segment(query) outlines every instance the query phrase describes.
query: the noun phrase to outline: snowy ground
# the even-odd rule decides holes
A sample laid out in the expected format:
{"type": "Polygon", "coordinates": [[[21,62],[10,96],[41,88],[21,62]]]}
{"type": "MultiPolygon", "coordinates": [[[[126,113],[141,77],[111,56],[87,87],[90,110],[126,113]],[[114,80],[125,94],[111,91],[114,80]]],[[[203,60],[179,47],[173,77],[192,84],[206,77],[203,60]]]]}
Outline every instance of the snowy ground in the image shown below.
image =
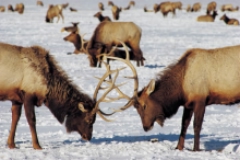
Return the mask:
{"type": "MultiPolygon", "coordinates": [[[[9,132],[11,121],[11,106],[10,102],[0,102],[0,159],[23,159],[36,160],[49,159],[53,160],[58,159],[99,159],[103,160],[108,159],[114,160],[131,159],[165,159],[169,160],[218,159],[222,160],[233,159],[240,159],[240,110],[238,105],[228,106],[212,105],[207,108],[201,133],[201,148],[205,150],[201,152],[192,152],[188,150],[193,148],[193,134],[192,123],[189,127],[185,145],[186,149],[182,151],[174,150],[177,144],[180,131],[182,108],[180,108],[177,114],[165,122],[165,126],[162,128],[156,124],[152,131],[144,132],[139,115],[133,107],[121,113],[110,117],[116,121],[109,123],[104,121],[98,117],[94,125],[93,138],[89,143],[81,140],[80,136],[76,133],[67,134],[64,127],[55,119],[46,107],[42,107],[36,108],[37,124],[37,130],[41,146],[45,149],[40,151],[32,149],[31,135],[24,113],[19,123],[16,138],[16,143],[19,148],[11,150],[7,148],[6,143],[9,132]],[[155,143],[148,141],[153,138],[157,138],[159,141],[155,143]]],[[[138,0],[134,8],[128,11],[123,11],[120,16],[120,21],[133,21],[142,28],[142,32],[141,47],[144,53],[146,59],[145,66],[136,68],[139,76],[139,89],[146,85],[155,75],[177,59],[189,48],[213,48],[240,44],[240,27],[228,26],[218,19],[224,14],[219,9],[222,4],[224,4],[224,0],[217,1],[219,13],[214,23],[200,23],[196,22],[196,17],[205,13],[206,4],[210,1],[204,0],[202,3],[204,11],[196,13],[188,13],[183,10],[177,11],[177,15],[173,18],[171,14],[166,18],[163,18],[161,14],[147,13],[143,12],[143,7],[147,6],[150,10],[155,2],[160,3],[157,1],[138,0]]],[[[72,44],[63,41],[63,39],[68,33],[60,33],[62,27],[71,25],[70,22],[80,22],[80,33],[86,33],[85,38],[89,39],[94,29],[99,22],[93,15],[98,11],[97,0],[75,0],[69,1],[71,7],[78,9],[78,12],[72,13],[67,9],[63,11],[65,18],[65,22],[60,21],[60,23],[48,24],[44,21],[48,4],[67,3],[63,0],[55,1],[43,1],[46,5],[43,7],[36,6],[35,1],[23,0],[26,10],[23,15],[8,12],[0,13],[0,41],[17,45],[26,46],[38,45],[42,46],[51,52],[56,58],[59,63],[78,86],[91,96],[98,82],[94,77],[95,75],[100,76],[105,72],[104,68],[90,68],[88,60],[86,55],[68,55],[67,53],[71,52],[75,49],[72,44]]],[[[117,106],[124,105],[125,101],[101,106],[104,110],[108,111],[117,106]]],[[[102,13],[111,17],[110,7],[107,6],[107,0],[103,0],[106,10],[102,13]]],[[[123,0],[119,1],[115,1],[117,5],[124,7],[128,5],[128,0],[123,0]]],[[[8,1],[0,2],[0,5],[17,4],[18,0],[10,0],[8,1]]],[[[230,17],[237,18],[239,21],[240,13],[238,12],[226,13],[230,17]]],[[[125,93],[132,93],[132,85],[128,85],[122,88],[125,93]]],[[[229,0],[228,2],[239,6],[239,0],[229,0]]],[[[194,2],[188,0],[183,2],[184,7],[194,2]]],[[[110,63],[114,66],[120,66],[121,64],[110,63]]]]}

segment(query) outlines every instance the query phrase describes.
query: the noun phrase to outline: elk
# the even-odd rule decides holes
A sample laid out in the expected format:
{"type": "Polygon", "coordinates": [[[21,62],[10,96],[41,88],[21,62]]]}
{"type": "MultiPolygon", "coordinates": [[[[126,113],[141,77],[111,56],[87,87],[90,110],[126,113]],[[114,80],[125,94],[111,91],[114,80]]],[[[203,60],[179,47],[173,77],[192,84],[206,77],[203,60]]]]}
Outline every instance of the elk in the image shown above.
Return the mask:
{"type": "Polygon", "coordinates": [[[65,9],[69,6],[69,3],[64,3],[66,4],[62,4],[62,8],[65,9]]]}
{"type": "Polygon", "coordinates": [[[143,128],[146,132],[153,128],[155,121],[161,126],[163,126],[166,119],[171,117],[176,114],[180,106],[183,106],[182,125],[178,143],[176,149],[183,150],[186,133],[192,117],[194,115],[193,125],[194,129],[194,142],[193,151],[200,151],[200,133],[202,126],[206,106],[213,104],[225,104],[225,105],[238,103],[240,100],[240,94],[239,89],[240,83],[239,79],[240,71],[240,45],[239,45],[213,49],[207,49],[195,48],[187,50],[177,61],[177,62],[170,65],[157,75],[156,78],[151,80],[148,85],[138,92],[129,100],[127,104],[114,112],[122,111],[125,110],[133,105],[141,117],[143,128]]]}
{"type": "Polygon", "coordinates": [[[13,12],[14,12],[13,6],[10,4],[8,6],[8,11],[13,12]]]}
{"type": "Polygon", "coordinates": [[[73,23],[75,22],[72,22],[73,26],[63,27],[61,30],[61,32],[65,32],[64,31],[68,32],[72,32],[79,33],[79,29],[78,26],[79,22],[73,23]]]}
{"type": "Polygon", "coordinates": [[[5,6],[0,6],[0,12],[5,12],[5,6]]]}
{"type": "Polygon", "coordinates": [[[239,25],[239,21],[238,20],[233,18],[230,18],[225,14],[219,19],[222,20],[228,25],[239,25]]]}
{"type": "Polygon", "coordinates": [[[140,42],[142,33],[141,28],[136,25],[135,23],[131,22],[112,22],[107,21],[99,23],[99,24],[95,29],[94,33],[89,41],[86,49],[89,56],[90,66],[92,67],[96,67],[97,65],[97,60],[98,62],[96,55],[98,55],[100,49],[101,50],[105,50],[110,51],[113,46],[117,46],[120,47],[123,45],[119,42],[121,41],[127,45],[132,51],[135,57],[137,62],[137,66],[140,66],[139,62],[141,62],[142,67],[144,65],[143,60],[143,54],[141,49],[140,48],[140,42]],[[107,33],[112,33],[110,34],[105,34],[107,33]]]}
{"type": "Polygon", "coordinates": [[[98,8],[102,11],[104,11],[104,6],[102,2],[99,2],[98,4],[98,8]]]}
{"type": "Polygon", "coordinates": [[[204,15],[197,17],[197,21],[200,22],[214,22],[215,18],[218,14],[217,15],[217,11],[213,11],[212,15],[204,15]]]}
{"type": "Polygon", "coordinates": [[[63,38],[63,40],[68,41],[72,43],[73,43],[73,44],[75,48],[74,52],[73,53],[77,54],[83,52],[85,52],[85,49],[83,48],[84,42],[82,36],[79,35],[78,32],[72,31],[74,32],[72,32],[67,36],[63,38]]]}
{"type": "Polygon", "coordinates": [[[69,8],[71,12],[77,12],[77,9],[71,7],[69,8]]]}
{"type": "Polygon", "coordinates": [[[135,6],[135,1],[130,1],[127,7],[123,8],[123,10],[129,10],[131,6],[135,6]]]}
{"type": "Polygon", "coordinates": [[[99,82],[92,98],[86,94],[74,84],[72,82],[67,75],[61,68],[51,54],[43,48],[39,46],[25,47],[18,46],[2,43],[0,43],[0,53],[1,57],[0,62],[0,70],[1,74],[0,83],[1,87],[0,94],[0,101],[8,100],[12,102],[12,122],[9,136],[7,142],[9,148],[16,148],[15,141],[14,143],[16,129],[22,110],[22,105],[24,105],[25,115],[31,131],[33,147],[35,149],[41,149],[37,136],[36,127],[36,120],[34,108],[36,106],[41,106],[43,103],[47,107],[61,124],[64,123],[68,133],[75,131],[79,133],[84,140],[91,140],[93,127],[97,114],[106,121],[108,121],[105,116],[106,114],[100,110],[99,106],[100,102],[106,102],[107,98],[106,97],[109,92],[114,89],[118,89],[114,81],[108,81],[106,79],[109,75],[118,72],[122,69],[110,70],[110,65],[106,66],[107,71],[102,78],[98,78],[99,82]],[[106,81],[111,85],[104,89],[107,89],[101,97],[98,97],[98,93],[100,89],[103,89],[102,84],[106,82],[106,81]]]}
{"type": "Polygon", "coordinates": [[[201,10],[201,3],[197,2],[198,3],[194,3],[192,7],[191,12],[197,12],[201,10]]]}
{"type": "Polygon", "coordinates": [[[35,3],[37,3],[37,6],[44,6],[44,5],[42,1],[39,0],[35,3]]]}
{"type": "Polygon", "coordinates": [[[238,8],[238,5],[235,9],[232,4],[224,4],[223,6],[222,4],[221,10],[222,12],[227,11],[236,11],[240,8],[238,8]]]}
{"type": "Polygon", "coordinates": [[[16,4],[14,12],[15,11],[16,11],[20,14],[23,14],[24,10],[24,4],[23,3],[20,3],[16,4]]]}
{"type": "Polygon", "coordinates": [[[188,12],[192,11],[191,10],[191,6],[192,5],[188,4],[186,10],[188,12]]]}
{"type": "Polygon", "coordinates": [[[111,12],[112,10],[112,15],[114,20],[119,20],[121,10],[122,9],[117,6],[115,4],[113,7],[112,5],[111,12]]]}
{"type": "Polygon", "coordinates": [[[210,2],[207,6],[207,14],[210,14],[213,10],[213,13],[216,9],[217,3],[214,1],[210,2]]]}
{"type": "Polygon", "coordinates": [[[176,2],[172,2],[173,8],[181,10],[182,8],[182,2],[178,1],[176,2]]]}
{"type": "Polygon", "coordinates": [[[61,16],[63,24],[64,22],[64,17],[62,13],[62,9],[63,9],[62,5],[49,5],[49,8],[48,8],[45,20],[47,23],[53,23],[53,19],[56,17],[58,18],[57,20],[57,24],[61,16]]]}
{"type": "Polygon", "coordinates": [[[175,10],[174,6],[172,2],[163,2],[159,4],[159,9],[165,18],[167,16],[169,12],[170,12],[174,13],[172,14],[175,15],[175,10]]]}
{"type": "MultiPolygon", "coordinates": [[[[144,6],[143,10],[144,8],[144,12],[154,12],[154,10],[150,10],[146,8],[148,7],[144,6]]],[[[156,3],[156,5],[157,5],[157,4],[156,3]]]]}
{"type": "Polygon", "coordinates": [[[107,16],[103,16],[101,12],[96,12],[98,13],[94,14],[94,17],[99,18],[97,19],[101,22],[106,21],[111,21],[111,19],[107,16]]]}

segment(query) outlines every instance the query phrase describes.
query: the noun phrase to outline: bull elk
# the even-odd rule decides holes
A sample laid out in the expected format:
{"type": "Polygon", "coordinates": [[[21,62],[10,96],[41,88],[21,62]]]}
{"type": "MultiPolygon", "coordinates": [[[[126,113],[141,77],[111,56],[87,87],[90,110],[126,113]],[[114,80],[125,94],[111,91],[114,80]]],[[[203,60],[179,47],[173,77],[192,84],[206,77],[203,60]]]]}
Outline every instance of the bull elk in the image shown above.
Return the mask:
{"type": "Polygon", "coordinates": [[[5,6],[0,6],[0,12],[5,12],[5,6]]]}
{"type": "Polygon", "coordinates": [[[134,105],[141,118],[143,127],[146,132],[153,128],[155,121],[161,126],[163,126],[166,119],[171,117],[176,114],[180,106],[184,108],[183,113],[181,130],[178,143],[176,149],[183,150],[186,133],[192,117],[194,113],[193,125],[194,129],[194,142],[193,151],[200,151],[199,143],[200,145],[200,133],[202,126],[206,106],[213,104],[225,104],[225,105],[238,103],[240,100],[240,94],[239,90],[240,82],[239,80],[240,76],[240,45],[235,46],[231,46],[213,49],[204,49],[196,48],[188,50],[181,56],[177,62],[168,66],[165,70],[158,74],[156,78],[151,80],[147,86],[137,93],[129,100],[127,104],[115,112],[124,110],[134,105]]]}
{"type": "Polygon", "coordinates": [[[53,23],[53,19],[56,17],[58,18],[57,20],[57,24],[60,19],[61,16],[63,24],[64,22],[64,17],[62,13],[63,6],[61,5],[49,5],[49,8],[48,8],[45,20],[47,23],[53,23]]]}
{"type": "Polygon", "coordinates": [[[102,118],[107,121],[105,117],[106,114],[99,109],[99,103],[109,100],[106,95],[112,90],[116,90],[121,93],[114,81],[105,80],[111,74],[118,73],[120,69],[110,70],[110,66],[106,65],[107,71],[102,78],[99,78],[99,82],[94,93],[93,99],[91,98],[81,90],[74,84],[71,81],[65,72],[61,68],[50,54],[46,50],[39,46],[25,47],[18,46],[2,43],[0,43],[0,74],[1,72],[0,83],[1,87],[0,94],[0,101],[8,100],[12,102],[12,122],[9,136],[7,142],[8,148],[15,148],[16,146],[14,141],[17,124],[21,115],[22,109],[22,105],[24,105],[25,115],[31,131],[33,147],[35,149],[41,149],[37,136],[36,127],[36,120],[34,106],[40,106],[44,103],[60,123],[64,122],[68,133],[75,131],[79,133],[84,140],[91,140],[93,127],[97,114],[102,118]],[[106,88],[101,97],[97,97],[100,90],[105,88],[101,86],[107,82],[110,86],[106,88]]]}
{"type": "Polygon", "coordinates": [[[239,21],[238,20],[234,18],[230,18],[225,14],[219,19],[222,20],[228,25],[239,25],[239,21]]]}
{"type": "Polygon", "coordinates": [[[136,25],[135,23],[131,22],[114,22],[104,21],[106,22],[101,22],[96,28],[91,38],[88,43],[87,47],[87,51],[89,56],[90,66],[92,67],[96,67],[98,62],[97,55],[99,55],[99,50],[104,50],[106,49],[108,53],[114,45],[115,46],[122,47],[122,45],[120,41],[124,42],[132,51],[137,62],[137,66],[139,66],[141,61],[141,63],[142,67],[144,65],[143,60],[144,60],[142,51],[140,48],[140,42],[142,33],[141,28],[136,25]],[[105,34],[107,33],[112,33],[110,34],[105,34]]]}
{"type": "Polygon", "coordinates": [[[175,15],[175,10],[176,10],[173,3],[171,2],[163,2],[159,4],[159,9],[160,11],[163,15],[165,18],[167,16],[169,12],[170,12],[174,13],[172,14],[175,15]]]}
{"type": "Polygon", "coordinates": [[[13,12],[14,12],[13,6],[10,4],[8,6],[8,11],[13,12]]]}
{"type": "Polygon", "coordinates": [[[74,23],[73,21],[72,24],[74,26],[71,26],[63,27],[61,30],[61,32],[67,31],[65,32],[72,32],[79,33],[79,29],[78,26],[79,22],[74,23]]]}

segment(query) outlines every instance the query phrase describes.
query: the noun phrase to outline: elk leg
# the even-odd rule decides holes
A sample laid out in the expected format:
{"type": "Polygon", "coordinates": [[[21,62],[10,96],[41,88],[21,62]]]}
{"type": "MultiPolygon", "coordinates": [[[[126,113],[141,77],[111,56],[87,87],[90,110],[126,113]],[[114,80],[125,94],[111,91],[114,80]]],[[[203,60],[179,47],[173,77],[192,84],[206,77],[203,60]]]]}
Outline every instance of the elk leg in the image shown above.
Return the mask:
{"type": "Polygon", "coordinates": [[[202,127],[203,119],[204,119],[205,107],[204,102],[203,102],[196,104],[194,108],[194,125],[193,123],[194,127],[194,144],[193,151],[200,151],[200,146],[199,148],[200,142],[199,144],[200,138],[200,132],[202,127]]]}
{"type": "Polygon", "coordinates": [[[15,134],[17,125],[21,115],[22,105],[21,103],[16,102],[12,102],[12,109],[11,107],[12,113],[12,122],[10,132],[8,139],[7,144],[10,149],[16,148],[14,140],[15,138],[15,134]]]}
{"type": "Polygon", "coordinates": [[[184,148],[184,143],[187,129],[190,123],[193,113],[193,109],[184,108],[182,119],[182,126],[180,135],[177,147],[175,148],[181,150],[184,148]]]}
{"type": "Polygon", "coordinates": [[[35,97],[26,94],[25,96],[24,103],[25,114],[29,125],[32,137],[33,148],[36,149],[42,149],[40,145],[39,144],[37,136],[36,127],[36,126],[35,107],[34,109],[35,105],[34,104],[35,100],[35,97]]]}

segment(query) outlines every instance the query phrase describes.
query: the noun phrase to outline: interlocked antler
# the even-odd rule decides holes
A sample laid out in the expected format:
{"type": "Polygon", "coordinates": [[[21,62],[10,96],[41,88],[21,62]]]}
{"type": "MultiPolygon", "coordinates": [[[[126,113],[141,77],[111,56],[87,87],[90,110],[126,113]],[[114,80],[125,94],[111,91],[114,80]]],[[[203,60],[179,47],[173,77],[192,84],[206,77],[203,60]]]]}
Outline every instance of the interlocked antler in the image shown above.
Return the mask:
{"type": "Polygon", "coordinates": [[[113,59],[118,60],[126,64],[132,70],[133,74],[133,76],[129,77],[125,76],[125,78],[134,79],[134,92],[133,97],[130,97],[122,92],[119,88],[121,86],[125,84],[125,83],[118,84],[116,85],[115,83],[120,71],[128,67],[123,67],[119,69],[112,70],[110,69],[110,65],[105,62],[103,62],[105,66],[107,71],[106,72],[102,77],[103,78],[97,78],[100,80],[96,88],[94,95],[94,100],[97,101],[96,104],[95,108],[92,113],[96,113],[100,115],[100,117],[107,121],[110,121],[103,116],[108,116],[120,111],[122,111],[130,107],[133,103],[137,95],[138,87],[138,78],[136,70],[130,61],[129,53],[127,48],[125,44],[121,42],[125,49],[126,53],[126,59],[119,58],[117,57],[113,57],[109,55],[105,54],[101,55],[103,56],[103,59],[113,59]],[[124,106],[110,114],[107,114],[100,110],[99,107],[100,102],[110,102],[118,100],[120,100],[121,99],[127,99],[128,101],[128,103],[124,106]],[[118,94],[118,97],[114,98],[112,98],[106,97],[108,93],[112,91],[112,90],[116,90],[118,94]],[[104,94],[97,100],[97,96],[98,92],[100,89],[106,90],[104,94]],[[111,74],[115,74],[114,78],[109,80],[107,80],[105,79],[109,77],[109,75],[113,75],[111,74]],[[104,82],[108,84],[108,87],[103,87],[101,86],[104,82]]]}

